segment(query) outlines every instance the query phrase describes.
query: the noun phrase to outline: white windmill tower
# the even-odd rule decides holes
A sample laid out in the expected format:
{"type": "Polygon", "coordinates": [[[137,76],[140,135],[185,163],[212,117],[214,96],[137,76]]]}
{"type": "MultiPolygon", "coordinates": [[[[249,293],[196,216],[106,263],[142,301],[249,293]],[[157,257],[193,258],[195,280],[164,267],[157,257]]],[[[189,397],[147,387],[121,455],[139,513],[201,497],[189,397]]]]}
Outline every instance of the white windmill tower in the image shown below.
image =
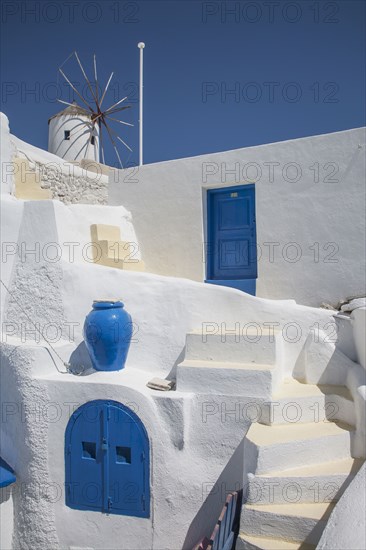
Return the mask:
{"type": "Polygon", "coordinates": [[[55,154],[68,161],[78,161],[86,159],[99,162],[99,126],[92,123],[92,114],[75,103],[58,113],[52,116],[49,120],[49,135],[48,148],[49,152],[55,154]]]}
{"type": "Polygon", "coordinates": [[[93,86],[88,78],[77,53],[73,52],[93,99],[93,103],[89,104],[86,100],[78,91],[60,67],[60,73],[80,100],[84,106],[80,106],[75,102],[71,103],[58,99],[59,102],[69,106],[49,119],[49,134],[48,151],[70,161],[79,161],[86,159],[99,162],[101,154],[103,164],[105,164],[104,144],[103,131],[107,133],[117,157],[119,166],[123,167],[116,140],[121,143],[131,152],[133,151],[118,134],[110,124],[115,123],[128,126],[134,125],[116,118],[116,114],[130,107],[130,105],[120,106],[128,98],[126,96],[106,109],[101,108],[114,73],[112,72],[102,94],[99,90],[97,74],[96,56],[94,54],[94,81],[93,86]]]}

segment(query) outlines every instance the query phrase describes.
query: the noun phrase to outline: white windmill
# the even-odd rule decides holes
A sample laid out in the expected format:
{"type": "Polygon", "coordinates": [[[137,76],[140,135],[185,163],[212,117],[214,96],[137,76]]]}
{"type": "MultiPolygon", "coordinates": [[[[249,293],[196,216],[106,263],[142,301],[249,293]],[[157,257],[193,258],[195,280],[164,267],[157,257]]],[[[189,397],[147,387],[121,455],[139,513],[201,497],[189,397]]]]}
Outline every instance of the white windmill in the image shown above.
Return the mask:
{"type": "Polygon", "coordinates": [[[99,162],[101,152],[101,162],[105,164],[104,140],[107,135],[115,152],[119,166],[123,168],[121,156],[117,146],[120,143],[132,153],[132,150],[111,125],[115,123],[127,126],[133,126],[133,124],[123,121],[116,117],[118,113],[131,107],[130,105],[122,105],[127,99],[127,95],[106,109],[102,106],[114,73],[112,72],[103,91],[99,91],[96,58],[94,54],[94,82],[92,86],[82,65],[77,52],[73,52],[93,99],[92,105],[82,96],[60,67],[59,72],[79,99],[83,106],[79,105],[76,101],[72,103],[59,99],[57,101],[69,106],[49,119],[49,135],[48,150],[53,153],[69,161],[79,161],[83,159],[87,159],[99,162]]]}

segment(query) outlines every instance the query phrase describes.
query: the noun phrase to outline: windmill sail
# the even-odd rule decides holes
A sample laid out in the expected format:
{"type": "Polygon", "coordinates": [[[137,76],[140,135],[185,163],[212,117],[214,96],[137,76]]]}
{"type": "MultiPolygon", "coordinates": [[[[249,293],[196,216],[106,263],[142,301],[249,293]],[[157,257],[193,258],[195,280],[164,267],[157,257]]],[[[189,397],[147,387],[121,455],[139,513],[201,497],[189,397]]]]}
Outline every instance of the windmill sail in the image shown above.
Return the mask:
{"type": "Polygon", "coordinates": [[[84,144],[78,154],[79,155],[82,149],[86,149],[86,155],[93,137],[96,133],[96,126],[98,126],[98,130],[102,161],[105,165],[105,152],[104,148],[105,142],[103,134],[105,131],[110,141],[118,162],[119,167],[124,168],[118,146],[119,143],[132,152],[131,148],[112,126],[112,122],[125,126],[134,126],[130,123],[110,116],[132,107],[129,105],[120,105],[128,99],[127,95],[108,107],[102,109],[102,107],[115,72],[111,73],[101,94],[99,92],[97,65],[96,55],[94,53],[93,60],[94,82],[90,80],[77,52],[76,51],[68,57],[74,56],[93,99],[91,103],[86,100],[79,92],[61,67],[59,67],[59,72],[84,106],[77,105],[77,102],[70,103],[64,100],[58,99],[59,102],[74,108],[82,109],[90,117],[90,122],[87,126],[90,133],[88,143],[84,144]]]}

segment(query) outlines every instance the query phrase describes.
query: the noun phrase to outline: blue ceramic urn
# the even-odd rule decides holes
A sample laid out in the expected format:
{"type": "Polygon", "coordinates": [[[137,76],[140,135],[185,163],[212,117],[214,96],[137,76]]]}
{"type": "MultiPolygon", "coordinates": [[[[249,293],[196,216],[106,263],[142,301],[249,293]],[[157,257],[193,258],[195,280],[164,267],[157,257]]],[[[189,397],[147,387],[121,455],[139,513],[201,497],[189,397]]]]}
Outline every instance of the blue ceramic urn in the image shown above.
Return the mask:
{"type": "Polygon", "coordinates": [[[84,338],[94,369],[101,371],[114,371],[123,369],[126,361],[132,335],[132,320],[130,316],[124,309],[124,304],[118,300],[97,300],[93,302],[93,309],[86,317],[84,325],[84,338]]]}

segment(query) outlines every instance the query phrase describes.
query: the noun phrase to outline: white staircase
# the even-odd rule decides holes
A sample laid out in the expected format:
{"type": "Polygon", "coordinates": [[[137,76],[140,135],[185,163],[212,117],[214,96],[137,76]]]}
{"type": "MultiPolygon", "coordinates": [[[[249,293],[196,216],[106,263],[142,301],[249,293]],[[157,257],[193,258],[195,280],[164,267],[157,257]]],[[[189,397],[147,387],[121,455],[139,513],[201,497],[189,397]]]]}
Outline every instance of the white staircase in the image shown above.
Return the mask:
{"type": "Polygon", "coordinates": [[[246,395],[265,399],[269,399],[280,383],[282,378],[281,369],[282,337],[281,339],[278,332],[263,327],[255,326],[244,333],[224,332],[218,330],[214,333],[193,332],[187,334],[185,356],[184,361],[177,366],[176,382],[178,391],[193,392],[201,392],[204,386],[206,393],[225,395],[236,395],[245,389],[246,395]]]}
{"type": "Polygon", "coordinates": [[[250,426],[244,441],[244,458],[254,466],[244,485],[240,530],[236,545],[236,550],[308,550],[316,547],[333,507],[357,472],[363,461],[352,456],[365,456],[360,442],[362,438],[360,406],[354,407],[359,394],[356,390],[362,383],[356,365],[333,346],[322,347],[310,335],[294,371],[301,382],[293,378],[283,381],[283,339],[280,333],[256,326],[244,333],[222,332],[213,323],[207,332],[194,332],[187,334],[184,361],[177,366],[177,391],[251,397],[259,412],[255,422],[250,426]],[[347,380],[351,382],[352,395],[345,385],[347,380]]]}
{"type": "Polygon", "coordinates": [[[236,545],[237,550],[299,549],[304,550],[315,548],[334,505],[362,464],[362,460],[353,459],[351,455],[352,441],[355,423],[355,412],[352,397],[344,386],[319,386],[301,383],[292,379],[284,382],[269,402],[263,405],[261,423],[252,424],[247,434],[246,441],[247,450],[257,458],[256,470],[248,475],[248,483],[244,490],[244,502],[241,515],[240,533],[236,545]]]}

